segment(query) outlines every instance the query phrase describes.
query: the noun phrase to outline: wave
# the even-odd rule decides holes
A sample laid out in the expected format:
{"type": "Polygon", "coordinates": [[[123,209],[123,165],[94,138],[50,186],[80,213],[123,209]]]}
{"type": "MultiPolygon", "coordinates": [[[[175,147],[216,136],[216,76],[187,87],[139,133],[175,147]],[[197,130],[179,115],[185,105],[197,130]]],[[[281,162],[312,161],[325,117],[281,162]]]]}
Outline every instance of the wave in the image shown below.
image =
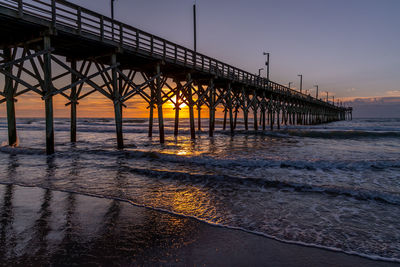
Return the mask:
{"type": "Polygon", "coordinates": [[[259,178],[247,178],[235,177],[227,175],[218,175],[196,174],[180,171],[171,172],[171,171],[142,168],[136,168],[125,166],[121,168],[128,172],[144,175],[148,177],[155,177],[165,179],[172,179],[180,181],[188,181],[190,184],[197,183],[204,185],[214,184],[213,186],[221,187],[223,183],[231,185],[234,184],[243,185],[251,187],[256,187],[262,190],[269,188],[273,188],[282,190],[311,193],[350,197],[359,200],[371,200],[394,205],[400,205],[400,194],[395,194],[362,189],[357,189],[326,185],[315,185],[275,180],[268,180],[261,177],[259,178]]]}
{"type": "Polygon", "coordinates": [[[400,263],[400,259],[392,257],[385,257],[373,254],[368,254],[351,250],[345,250],[341,248],[331,246],[327,246],[309,242],[309,243],[301,241],[280,238],[273,235],[258,231],[246,229],[245,227],[234,226],[207,220],[193,215],[189,215],[167,209],[141,203],[128,199],[110,195],[104,195],[87,192],[57,188],[53,186],[46,186],[38,184],[29,184],[10,182],[0,182],[0,184],[7,185],[14,185],[22,187],[35,188],[79,195],[90,197],[119,201],[138,207],[158,212],[160,212],[183,218],[193,219],[200,222],[210,225],[223,228],[242,231],[247,233],[261,236],[284,243],[316,248],[331,251],[340,252],[345,254],[358,256],[370,259],[389,262],[400,263]]]}
{"type": "Polygon", "coordinates": [[[344,131],[317,131],[289,130],[284,132],[291,136],[305,137],[314,138],[339,139],[350,139],[371,138],[400,138],[400,131],[358,131],[354,130],[344,131]]]}
{"type": "Polygon", "coordinates": [[[123,119],[123,123],[140,123],[142,124],[148,122],[148,119],[123,119]]]}
{"type": "MultiPolygon", "coordinates": [[[[239,169],[248,168],[273,168],[316,171],[316,170],[329,171],[339,170],[344,171],[363,171],[369,169],[375,171],[380,171],[388,169],[400,169],[400,160],[332,160],[306,160],[252,159],[222,159],[203,155],[195,156],[189,156],[169,154],[153,151],[142,150],[138,149],[130,150],[128,149],[137,147],[133,144],[126,146],[127,150],[115,150],[113,145],[110,150],[93,148],[89,149],[71,148],[71,151],[62,151],[56,152],[57,156],[61,157],[65,156],[70,158],[70,153],[75,153],[93,155],[108,156],[112,157],[124,155],[127,158],[147,158],[153,160],[157,160],[172,163],[211,167],[221,167],[230,169],[235,168],[239,169]]],[[[44,149],[20,147],[11,147],[7,146],[0,146],[0,152],[8,154],[41,155],[46,154],[44,149]]]]}
{"type": "MultiPolygon", "coordinates": [[[[274,188],[292,191],[326,194],[330,195],[351,197],[360,200],[372,200],[400,206],[400,194],[380,192],[376,191],[361,189],[340,187],[332,185],[317,185],[276,180],[269,180],[264,177],[256,177],[234,176],[222,174],[198,174],[188,171],[177,171],[159,170],[144,168],[136,168],[124,166],[125,171],[147,176],[150,177],[156,177],[165,179],[186,180],[191,183],[232,183],[254,187],[262,188],[274,188]]],[[[290,168],[308,170],[324,169],[329,171],[333,168],[355,171],[355,169],[364,170],[368,167],[372,169],[400,168],[400,161],[379,161],[333,162],[324,161],[314,162],[299,161],[255,160],[240,161],[234,160],[218,160],[211,158],[198,156],[190,157],[181,156],[145,151],[107,151],[106,150],[78,150],[71,152],[57,152],[54,156],[61,157],[70,157],[71,153],[75,153],[92,155],[94,154],[112,156],[119,156],[123,155],[127,158],[143,158],[151,160],[159,160],[188,165],[195,164],[197,165],[232,168],[233,165],[237,170],[250,167],[271,168],[290,168]]],[[[36,149],[4,146],[0,148],[0,152],[10,154],[37,155],[46,156],[44,149],[36,149]]]]}

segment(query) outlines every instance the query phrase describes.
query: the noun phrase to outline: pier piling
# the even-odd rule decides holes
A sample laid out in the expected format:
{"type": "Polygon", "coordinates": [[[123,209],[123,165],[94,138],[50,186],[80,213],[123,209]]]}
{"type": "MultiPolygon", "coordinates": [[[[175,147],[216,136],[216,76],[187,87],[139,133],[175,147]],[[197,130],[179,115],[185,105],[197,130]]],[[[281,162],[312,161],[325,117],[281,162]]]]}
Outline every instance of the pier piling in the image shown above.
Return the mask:
{"type": "MultiPolygon", "coordinates": [[[[43,89],[45,101],[45,105],[46,137],[46,153],[49,155],[54,153],[54,135],[53,100],[53,95],[52,97],[53,89],[52,79],[51,56],[49,51],[43,55],[43,77],[44,75],[43,82],[44,87],[43,89]]],[[[51,40],[50,36],[44,36],[43,41],[43,46],[44,50],[50,50],[51,46],[51,40]]]]}
{"type": "Polygon", "coordinates": [[[156,66],[156,73],[158,76],[156,79],[156,85],[157,103],[158,117],[159,133],[160,143],[164,143],[165,141],[164,128],[163,109],[163,99],[162,97],[163,83],[160,76],[161,74],[160,66],[159,62],[156,66]]]}
{"type": "MultiPolygon", "coordinates": [[[[77,94],[77,87],[78,86],[74,85],[71,88],[71,95],[70,93],[71,101],[71,110],[70,133],[70,141],[72,142],[76,142],[76,138],[77,120],[77,94]]],[[[71,62],[71,69],[77,71],[77,63],[75,59],[74,58],[71,62]]],[[[73,73],[71,73],[71,84],[73,84],[78,81],[78,77],[73,73]]]]}
{"type": "MultiPolygon", "coordinates": [[[[8,140],[9,146],[15,146],[17,143],[16,119],[15,112],[15,97],[14,97],[17,84],[13,87],[13,81],[9,76],[5,76],[5,86],[4,90],[6,102],[7,110],[7,114],[8,136],[8,140]]],[[[5,61],[10,61],[12,58],[11,48],[7,48],[3,50],[3,52],[5,61]]],[[[10,74],[12,74],[12,67],[11,65],[4,70],[10,74]]]]}
{"type": "MultiPolygon", "coordinates": [[[[118,78],[116,68],[112,68],[112,87],[114,95],[113,95],[115,119],[116,129],[117,145],[118,149],[122,149],[124,146],[123,138],[122,121],[122,109],[120,95],[120,91],[118,85],[118,78]]],[[[111,65],[116,65],[117,61],[117,56],[116,54],[112,54],[111,59],[111,65]]]]}

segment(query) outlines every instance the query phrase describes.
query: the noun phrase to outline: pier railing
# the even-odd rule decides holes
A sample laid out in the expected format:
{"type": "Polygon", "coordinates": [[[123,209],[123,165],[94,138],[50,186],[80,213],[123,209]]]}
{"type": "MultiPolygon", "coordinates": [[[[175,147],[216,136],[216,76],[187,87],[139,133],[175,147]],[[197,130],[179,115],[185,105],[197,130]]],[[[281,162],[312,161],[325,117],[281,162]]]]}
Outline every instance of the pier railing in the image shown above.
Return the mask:
{"type": "Polygon", "coordinates": [[[187,48],[141,30],[79,6],[63,0],[0,0],[0,5],[16,11],[21,18],[25,15],[30,15],[47,21],[55,27],[59,26],[71,28],[77,35],[88,34],[95,36],[100,41],[112,42],[113,44],[149,57],[161,59],[171,63],[194,69],[194,70],[215,75],[221,78],[251,86],[272,92],[277,95],[283,95],[298,98],[304,101],[312,103],[332,107],[336,107],[331,104],[302,93],[235,67],[187,48]]]}

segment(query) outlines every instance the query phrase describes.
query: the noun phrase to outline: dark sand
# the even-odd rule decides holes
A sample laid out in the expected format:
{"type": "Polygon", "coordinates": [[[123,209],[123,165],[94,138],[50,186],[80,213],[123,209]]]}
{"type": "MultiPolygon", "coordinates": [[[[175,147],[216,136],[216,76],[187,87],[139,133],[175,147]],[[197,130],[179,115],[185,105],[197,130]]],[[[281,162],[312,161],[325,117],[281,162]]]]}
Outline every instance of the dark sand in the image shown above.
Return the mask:
{"type": "Polygon", "coordinates": [[[156,266],[315,266],[399,266],[399,264],[371,260],[356,256],[320,249],[288,244],[238,230],[233,230],[209,225],[190,218],[186,218],[135,206],[124,202],[36,188],[29,188],[12,185],[0,185],[0,213],[1,217],[0,232],[0,264],[4,266],[25,265],[99,265],[108,266],[112,265],[123,266],[147,265],[156,266]]]}

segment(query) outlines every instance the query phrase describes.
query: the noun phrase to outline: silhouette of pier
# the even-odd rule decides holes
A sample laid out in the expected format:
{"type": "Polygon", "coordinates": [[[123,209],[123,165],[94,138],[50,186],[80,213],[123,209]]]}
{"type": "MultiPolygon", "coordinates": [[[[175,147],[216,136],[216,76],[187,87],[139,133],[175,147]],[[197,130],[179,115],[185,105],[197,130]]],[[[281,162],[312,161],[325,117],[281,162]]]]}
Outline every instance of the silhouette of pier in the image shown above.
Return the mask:
{"type": "Polygon", "coordinates": [[[101,93],[114,106],[116,131],[118,148],[123,148],[123,110],[127,107],[125,103],[134,97],[140,97],[147,102],[149,111],[149,137],[153,132],[153,115],[157,111],[160,143],[164,143],[163,105],[169,102],[175,106],[175,124],[174,135],[178,135],[180,107],[187,105],[189,109],[191,138],[196,139],[195,108],[197,109],[198,124],[196,128],[201,129],[201,109],[208,109],[209,113],[208,135],[212,138],[215,128],[215,115],[217,106],[223,108],[225,130],[228,117],[230,130],[234,134],[239,111],[243,114],[245,130],[249,130],[249,115],[253,117],[252,127],[256,130],[276,127],[279,129],[282,124],[314,124],[351,119],[352,108],[337,106],[334,102],[324,101],[296,91],[282,85],[222,62],[169,41],[63,0],[0,0],[0,50],[0,71],[4,76],[4,91],[0,93],[0,103],[5,103],[7,108],[9,145],[15,145],[17,138],[15,112],[15,103],[18,96],[30,92],[37,93],[45,103],[46,131],[46,150],[48,154],[54,153],[53,96],[58,95],[64,96],[71,111],[71,143],[76,141],[77,108],[80,100],[96,92],[101,93]]]}

